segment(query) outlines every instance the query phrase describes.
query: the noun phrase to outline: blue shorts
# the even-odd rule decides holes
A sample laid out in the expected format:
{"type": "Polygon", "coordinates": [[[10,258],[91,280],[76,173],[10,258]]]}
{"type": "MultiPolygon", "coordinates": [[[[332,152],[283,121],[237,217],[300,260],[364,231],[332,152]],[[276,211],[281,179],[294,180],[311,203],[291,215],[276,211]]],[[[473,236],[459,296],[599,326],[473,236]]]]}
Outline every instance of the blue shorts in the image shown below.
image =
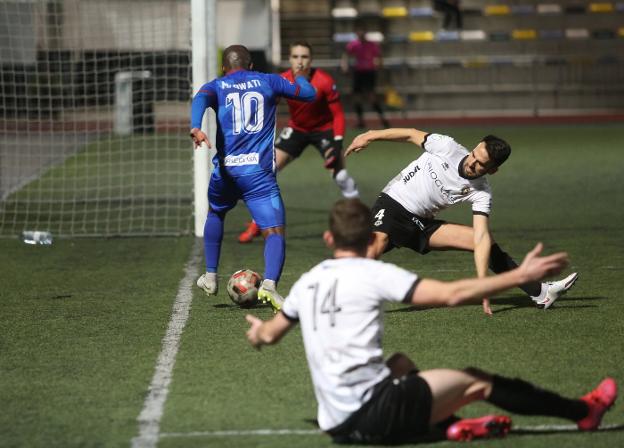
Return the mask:
{"type": "Polygon", "coordinates": [[[260,228],[283,227],[285,223],[285,211],[279,187],[274,173],[263,171],[241,176],[231,176],[224,170],[217,168],[212,172],[208,192],[208,198],[210,210],[220,213],[225,213],[234,207],[240,198],[244,201],[253,218],[260,228]]]}

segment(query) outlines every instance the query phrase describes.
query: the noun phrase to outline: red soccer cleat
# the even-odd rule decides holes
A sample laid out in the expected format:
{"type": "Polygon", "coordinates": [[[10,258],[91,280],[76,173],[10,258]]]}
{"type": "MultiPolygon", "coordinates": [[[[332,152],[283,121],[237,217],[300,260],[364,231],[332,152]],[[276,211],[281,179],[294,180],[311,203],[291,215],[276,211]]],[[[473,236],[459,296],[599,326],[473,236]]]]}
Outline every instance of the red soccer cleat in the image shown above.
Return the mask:
{"type": "Polygon", "coordinates": [[[475,438],[485,438],[504,437],[510,430],[512,422],[509,416],[491,415],[473,419],[462,419],[448,427],[447,432],[447,439],[457,441],[469,441],[475,438]]]}
{"type": "Polygon", "coordinates": [[[587,416],[577,422],[578,429],[582,431],[589,431],[597,429],[600,425],[602,418],[605,413],[614,403],[617,397],[617,384],[613,378],[607,377],[592,391],[580,398],[587,404],[589,411],[587,416]]]}
{"type": "Polygon", "coordinates": [[[248,225],[247,229],[241,233],[238,237],[238,241],[243,244],[252,242],[255,237],[260,236],[261,232],[255,221],[251,221],[248,225]]]}

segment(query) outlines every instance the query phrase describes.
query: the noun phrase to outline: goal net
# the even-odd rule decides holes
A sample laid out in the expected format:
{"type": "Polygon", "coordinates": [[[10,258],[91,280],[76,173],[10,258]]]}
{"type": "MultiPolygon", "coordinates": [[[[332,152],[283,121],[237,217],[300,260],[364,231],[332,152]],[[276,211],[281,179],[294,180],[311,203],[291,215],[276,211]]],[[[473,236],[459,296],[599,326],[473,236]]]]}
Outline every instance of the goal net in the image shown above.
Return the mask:
{"type": "Polygon", "coordinates": [[[1,0],[0,9],[0,236],[14,236],[25,230],[48,230],[55,236],[160,235],[192,233],[193,177],[192,147],[188,134],[189,99],[191,94],[190,0],[1,0]]]}

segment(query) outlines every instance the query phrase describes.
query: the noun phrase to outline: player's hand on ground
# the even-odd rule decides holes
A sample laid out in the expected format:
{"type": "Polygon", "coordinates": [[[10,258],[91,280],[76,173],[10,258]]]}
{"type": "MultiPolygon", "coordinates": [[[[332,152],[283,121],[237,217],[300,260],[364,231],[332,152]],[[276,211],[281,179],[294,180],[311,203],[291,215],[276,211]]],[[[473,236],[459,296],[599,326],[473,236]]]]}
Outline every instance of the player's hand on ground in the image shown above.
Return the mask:
{"type": "Polygon", "coordinates": [[[543,243],[538,243],[525,257],[522,263],[519,267],[520,272],[523,277],[523,283],[531,281],[539,281],[546,277],[558,274],[569,265],[568,253],[561,252],[546,256],[539,256],[543,248],[543,243]]]}
{"type": "Polygon", "coordinates": [[[370,131],[358,135],[355,137],[345,152],[345,157],[354,152],[358,152],[367,147],[371,141],[369,138],[370,131]]]}
{"type": "Polygon", "coordinates": [[[212,145],[209,140],[207,136],[201,130],[197,128],[193,128],[190,132],[190,135],[193,141],[194,145],[196,149],[201,147],[202,143],[206,143],[206,144],[208,148],[212,148],[212,145]]]}
{"type": "Polygon", "coordinates": [[[262,320],[252,315],[247,314],[245,318],[250,325],[250,327],[246,333],[246,337],[251,345],[259,350],[262,344],[259,337],[259,330],[263,322],[262,320]]]}
{"type": "Polygon", "coordinates": [[[490,300],[486,298],[484,298],[482,302],[483,312],[487,315],[491,316],[493,313],[490,304],[490,300]]]}

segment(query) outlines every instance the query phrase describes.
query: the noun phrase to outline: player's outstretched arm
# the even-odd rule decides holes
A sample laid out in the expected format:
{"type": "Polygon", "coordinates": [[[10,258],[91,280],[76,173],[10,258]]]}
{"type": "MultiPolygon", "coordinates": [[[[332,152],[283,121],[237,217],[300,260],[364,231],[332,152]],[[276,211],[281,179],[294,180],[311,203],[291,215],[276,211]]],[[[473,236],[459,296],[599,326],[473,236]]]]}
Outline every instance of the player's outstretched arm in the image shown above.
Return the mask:
{"type": "Polygon", "coordinates": [[[421,147],[427,134],[426,132],[410,128],[388,128],[390,129],[376,130],[371,130],[356,136],[345,152],[345,157],[353,152],[358,152],[367,147],[372,141],[384,141],[407,142],[412,143],[421,147]]]}
{"type": "Polygon", "coordinates": [[[251,345],[259,350],[264,345],[271,345],[277,343],[290,329],[295,324],[288,320],[281,312],[268,321],[264,321],[252,315],[246,315],[246,319],[250,326],[246,334],[248,340],[251,345]]]}
{"type": "Polygon", "coordinates": [[[568,253],[561,252],[546,256],[539,256],[544,246],[539,242],[532,251],[527,254],[521,265],[517,268],[501,274],[484,278],[467,279],[449,282],[445,282],[428,279],[423,279],[415,288],[412,298],[412,303],[421,306],[454,306],[474,302],[480,299],[531,281],[539,281],[546,277],[558,274],[568,265],[568,253]]]}

